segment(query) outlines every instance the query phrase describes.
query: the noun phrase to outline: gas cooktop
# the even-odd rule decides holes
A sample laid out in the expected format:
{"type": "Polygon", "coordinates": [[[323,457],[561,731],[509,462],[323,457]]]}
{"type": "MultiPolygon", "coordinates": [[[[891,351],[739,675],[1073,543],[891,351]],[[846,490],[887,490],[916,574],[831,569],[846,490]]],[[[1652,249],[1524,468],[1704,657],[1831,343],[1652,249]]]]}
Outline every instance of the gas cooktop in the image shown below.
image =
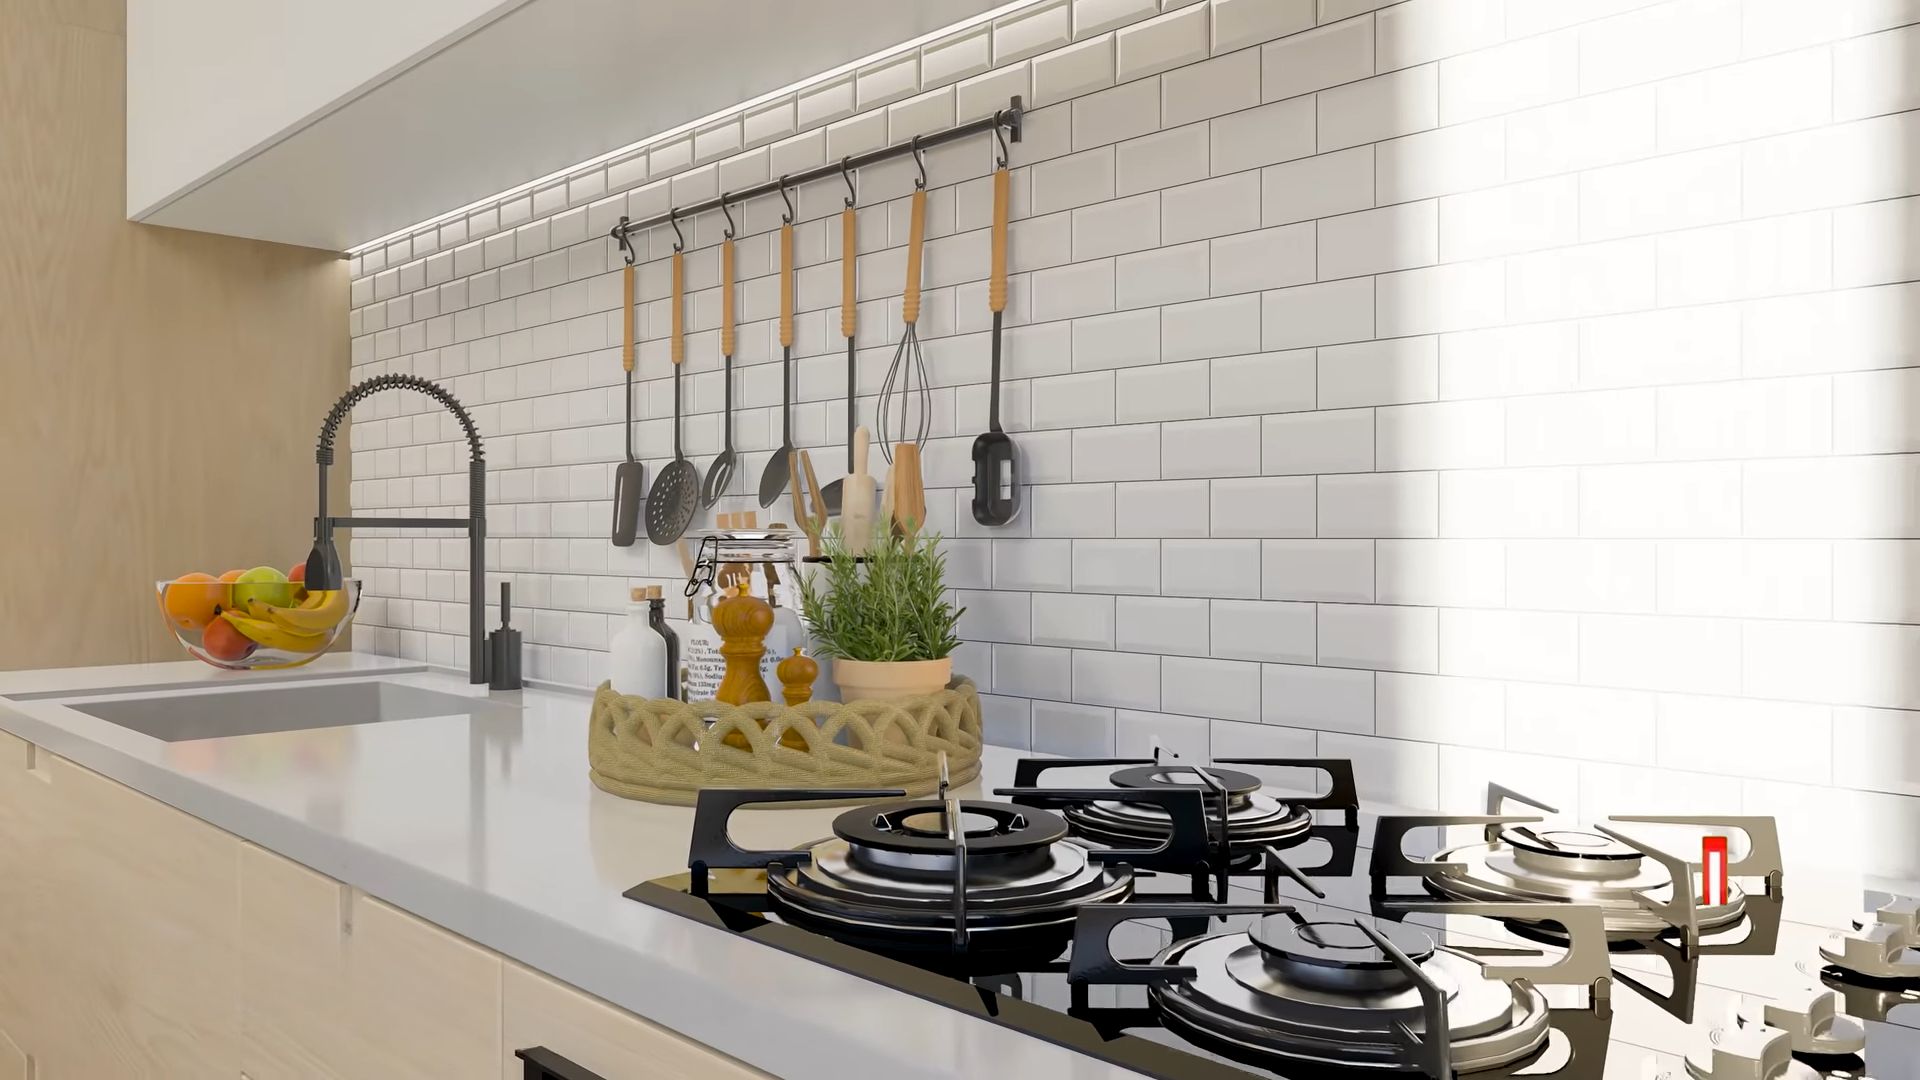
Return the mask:
{"type": "Polygon", "coordinates": [[[1888,894],[1825,939],[1781,919],[1785,879],[1771,818],[1625,816],[1568,825],[1551,806],[1493,786],[1484,816],[1378,816],[1365,847],[1351,764],[1333,759],[1245,759],[1201,765],[1133,759],[1026,759],[994,800],[908,799],[892,791],[708,790],[699,797],[687,873],[636,885],[626,896],[1156,1077],[1202,1080],[1375,1076],[1780,1080],[1920,1078],[1920,903],[1888,894]],[[778,851],[743,851],[728,838],[727,818],[744,805],[825,801],[862,802],[834,819],[832,836],[778,851]],[[1298,779],[1316,773],[1320,795],[1289,795],[1262,780],[1298,779]],[[1069,768],[1104,782],[1084,787],[1045,786],[1046,773],[1069,768]]]}

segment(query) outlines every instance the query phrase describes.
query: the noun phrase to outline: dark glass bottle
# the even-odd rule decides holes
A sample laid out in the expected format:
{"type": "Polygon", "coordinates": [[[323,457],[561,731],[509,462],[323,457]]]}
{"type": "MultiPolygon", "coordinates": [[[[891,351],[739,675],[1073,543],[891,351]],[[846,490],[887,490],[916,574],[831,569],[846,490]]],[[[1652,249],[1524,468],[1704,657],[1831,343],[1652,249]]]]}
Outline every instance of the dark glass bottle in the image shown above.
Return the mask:
{"type": "Polygon", "coordinates": [[[667,697],[677,700],[683,698],[683,691],[680,667],[680,649],[677,635],[668,624],[665,617],[663,590],[658,587],[652,587],[649,597],[649,626],[664,638],[666,663],[665,693],[667,697]]]}

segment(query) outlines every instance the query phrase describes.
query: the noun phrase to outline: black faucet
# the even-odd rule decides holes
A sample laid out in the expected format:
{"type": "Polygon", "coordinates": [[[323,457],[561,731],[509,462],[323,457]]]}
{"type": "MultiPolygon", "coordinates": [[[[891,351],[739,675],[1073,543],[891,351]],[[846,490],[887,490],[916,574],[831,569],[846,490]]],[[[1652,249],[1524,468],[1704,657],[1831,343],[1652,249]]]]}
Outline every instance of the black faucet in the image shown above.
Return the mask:
{"type": "Polygon", "coordinates": [[[343,573],[332,535],[336,528],[465,529],[469,537],[470,684],[487,682],[487,652],[485,644],[485,466],[483,445],[471,416],[445,388],[427,379],[405,374],[388,374],[369,378],[351,387],[331,408],[320,430],[315,458],[318,466],[318,508],[315,520],[315,543],[306,563],[305,584],[309,590],[340,589],[343,573]],[[328,515],[328,471],[334,460],[334,442],[338,428],[355,405],[373,394],[388,389],[410,389],[429,396],[453,414],[462,427],[469,446],[469,510],[466,518],[336,517],[328,515]]]}

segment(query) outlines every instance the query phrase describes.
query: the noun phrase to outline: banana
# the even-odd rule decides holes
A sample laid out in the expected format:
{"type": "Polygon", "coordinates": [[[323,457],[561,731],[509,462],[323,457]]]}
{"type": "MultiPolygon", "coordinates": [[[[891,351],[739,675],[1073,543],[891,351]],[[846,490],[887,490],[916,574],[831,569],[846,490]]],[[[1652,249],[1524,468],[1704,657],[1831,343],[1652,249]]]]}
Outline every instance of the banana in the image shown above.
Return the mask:
{"type": "Polygon", "coordinates": [[[254,618],[229,610],[221,612],[221,616],[234,626],[240,633],[259,644],[270,648],[297,653],[316,652],[326,647],[329,638],[325,632],[298,632],[290,630],[273,621],[254,618]]]}
{"type": "Polygon", "coordinates": [[[331,630],[344,620],[348,612],[347,595],[344,590],[325,590],[312,593],[299,607],[287,608],[271,607],[267,609],[267,618],[288,631],[305,634],[324,633],[331,630]]]}

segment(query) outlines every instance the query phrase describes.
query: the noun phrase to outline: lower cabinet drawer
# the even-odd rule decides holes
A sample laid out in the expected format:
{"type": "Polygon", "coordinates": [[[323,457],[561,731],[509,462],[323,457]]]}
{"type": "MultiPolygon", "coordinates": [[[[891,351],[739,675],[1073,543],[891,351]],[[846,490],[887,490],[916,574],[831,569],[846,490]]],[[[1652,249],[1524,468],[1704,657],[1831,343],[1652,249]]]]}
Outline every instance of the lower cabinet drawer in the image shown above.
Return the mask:
{"type": "Polygon", "coordinates": [[[507,962],[503,974],[503,1006],[505,1046],[500,1080],[771,1080],[768,1074],[520,965],[507,962]]]}

